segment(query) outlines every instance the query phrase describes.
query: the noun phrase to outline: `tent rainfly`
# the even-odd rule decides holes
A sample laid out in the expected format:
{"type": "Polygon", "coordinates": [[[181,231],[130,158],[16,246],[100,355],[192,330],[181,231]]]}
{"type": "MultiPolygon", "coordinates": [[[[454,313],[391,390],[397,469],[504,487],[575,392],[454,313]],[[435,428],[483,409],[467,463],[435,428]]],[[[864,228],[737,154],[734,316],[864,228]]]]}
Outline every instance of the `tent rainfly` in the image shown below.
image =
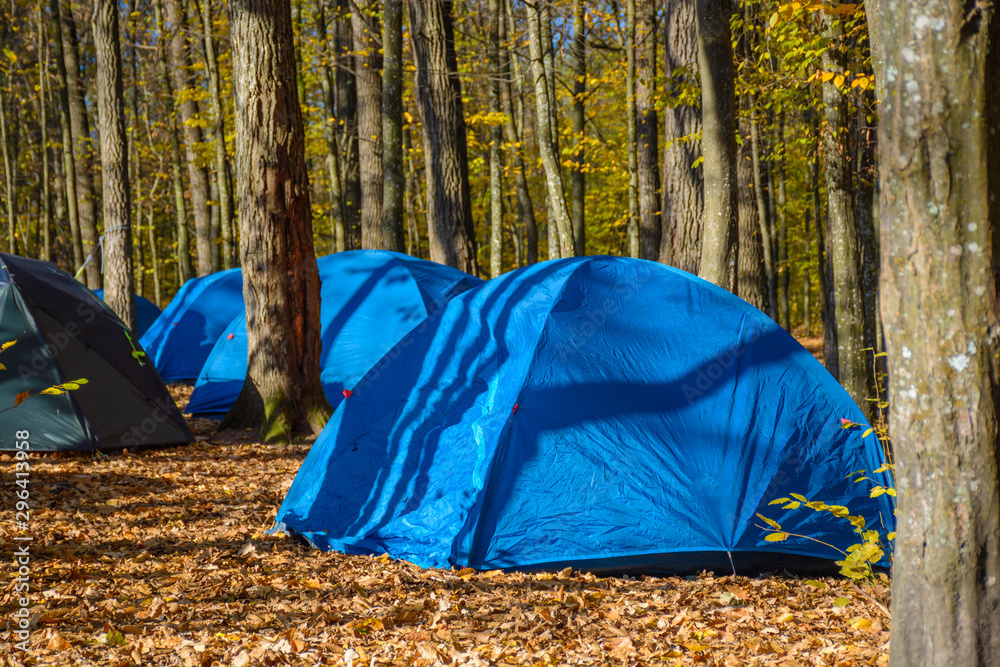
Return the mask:
{"type": "Polygon", "coordinates": [[[794,571],[834,569],[839,550],[861,541],[850,522],[829,512],[771,502],[795,493],[862,517],[870,527],[894,531],[893,500],[887,495],[870,498],[870,482],[854,483],[860,469],[878,484],[890,484],[883,451],[857,406],[815,358],[763,313],[728,292],[687,273],[652,262],[624,258],[588,257],[555,260],[512,271],[451,300],[439,315],[401,340],[395,361],[363,378],[339,407],[304,461],[277,515],[276,529],[300,535],[317,547],[366,554],[386,554],[424,566],[487,569],[559,569],[567,566],[594,571],[685,573],[705,568],[742,574],[784,568],[794,571]],[[761,516],[778,522],[789,535],[783,540],[761,516]]]}
{"type": "Polygon", "coordinates": [[[29,450],[90,450],[159,445],[182,445],[194,439],[164,384],[127,328],[98,297],[50,263],[0,253],[0,408],[5,429],[0,429],[0,450],[15,450],[15,433],[26,431],[29,450]]]}

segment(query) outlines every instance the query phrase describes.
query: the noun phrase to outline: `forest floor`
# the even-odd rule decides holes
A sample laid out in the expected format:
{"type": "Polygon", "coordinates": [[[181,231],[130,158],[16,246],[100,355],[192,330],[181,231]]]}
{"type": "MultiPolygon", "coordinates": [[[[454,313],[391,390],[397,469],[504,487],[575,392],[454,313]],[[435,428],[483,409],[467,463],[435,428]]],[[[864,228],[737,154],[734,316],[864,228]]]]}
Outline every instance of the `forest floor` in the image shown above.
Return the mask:
{"type": "MultiPolygon", "coordinates": [[[[95,456],[72,453],[32,459],[30,483],[31,520],[27,532],[16,531],[13,510],[1,524],[0,599],[0,665],[232,665],[542,665],[873,665],[888,660],[888,588],[879,584],[857,584],[837,578],[801,579],[782,573],[756,578],[725,576],[602,578],[576,571],[536,574],[423,569],[384,557],[362,557],[313,551],[286,537],[264,535],[310,445],[261,446],[249,432],[215,432],[215,422],[193,420],[198,443],[186,447],[95,456]],[[31,630],[26,653],[15,649],[11,631],[20,594],[14,592],[16,569],[12,556],[17,536],[30,535],[31,630]]],[[[0,454],[3,507],[14,507],[14,456],[0,454]]]]}

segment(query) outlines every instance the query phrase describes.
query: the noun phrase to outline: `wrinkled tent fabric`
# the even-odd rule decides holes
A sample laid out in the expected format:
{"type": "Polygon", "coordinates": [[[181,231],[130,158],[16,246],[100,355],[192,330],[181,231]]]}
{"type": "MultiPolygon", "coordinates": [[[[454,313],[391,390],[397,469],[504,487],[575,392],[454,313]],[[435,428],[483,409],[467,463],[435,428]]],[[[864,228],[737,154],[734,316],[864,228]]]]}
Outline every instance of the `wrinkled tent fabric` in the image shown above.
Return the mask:
{"type": "Polygon", "coordinates": [[[694,276],[656,263],[622,258],[592,257],[556,260],[513,271],[452,300],[428,327],[410,333],[388,356],[399,355],[363,379],[335,413],[303,463],[277,515],[276,529],[300,535],[319,548],[366,554],[386,554],[424,566],[525,569],[574,567],[598,571],[690,572],[705,568],[736,571],[829,568],[840,554],[820,542],[842,549],[861,540],[846,520],[804,508],[785,510],[769,501],[794,493],[846,508],[891,531],[894,511],[887,495],[874,499],[849,473],[865,468],[873,479],[887,484],[885,473],[871,474],[884,463],[882,450],[853,401],[812,356],[769,318],[733,295],[694,276]],[[795,537],[770,543],[758,513],[777,521],[795,537]],[[862,426],[841,429],[842,417],[862,426]]]}
{"type": "Polygon", "coordinates": [[[2,417],[9,428],[0,429],[0,450],[15,449],[15,431],[28,431],[31,451],[88,450],[161,445],[182,445],[194,439],[152,364],[145,358],[122,322],[98,297],[52,264],[0,253],[0,343],[14,343],[0,353],[0,410],[15,405],[20,395],[28,397],[2,417]],[[77,389],[57,394],[39,394],[48,388],[81,379],[88,380],[77,389]]]}
{"type": "MultiPolygon", "coordinates": [[[[327,397],[334,408],[343,398],[343,390],[349,389],[407,333],[454,296],[483,281],[454,268],[389,251],[361,250],[343,252],[318,258],[321,283],[321,380],[327,397]]],[[[186,410],[194,414],[211,414],[229,411],[242,389],[247,371],[248,346],[245,311],[232,320],[219,337],[200,374],[186,410]]]]}
{"type": "Polygon", "coordinates": [[[139,340],[165,382],[193,380],[197,378],[218,337],[234,317],[244,311],[241,270],[237,268],[215,273],[187,281],[157,319],[139,340]]]}
{"type": "MultiPolygon", "coordinates": [[[[144,297],[137,295],[135,296],[136,310],[136,333],[141,337],[153,324],[162,312],[156,305],[144,297]]],[[[104,296],[104,289],[93,290],[97,296],[103,300],[104,296]]]]}

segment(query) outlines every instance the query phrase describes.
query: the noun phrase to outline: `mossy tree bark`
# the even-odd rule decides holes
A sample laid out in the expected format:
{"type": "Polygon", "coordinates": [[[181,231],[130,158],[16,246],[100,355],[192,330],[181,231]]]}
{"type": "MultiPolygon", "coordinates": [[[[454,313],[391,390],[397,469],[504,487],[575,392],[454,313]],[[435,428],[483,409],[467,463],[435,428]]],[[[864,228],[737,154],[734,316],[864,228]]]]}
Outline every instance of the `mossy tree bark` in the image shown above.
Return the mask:
{"type": "Polygon", "coordinates": [[[287,0],[230,0],[235,108],[237,195],[240,230],[240,245],[248,339],[248,373],[242,392],[222,424],[226,427],[258,427],[263,440],[288,440],[292,432],[320,432],[331,413],[320,382],[320,282],[312,241],[311,212],[305,159],[303,122],[297,91],[290,4],[287,0]]]}

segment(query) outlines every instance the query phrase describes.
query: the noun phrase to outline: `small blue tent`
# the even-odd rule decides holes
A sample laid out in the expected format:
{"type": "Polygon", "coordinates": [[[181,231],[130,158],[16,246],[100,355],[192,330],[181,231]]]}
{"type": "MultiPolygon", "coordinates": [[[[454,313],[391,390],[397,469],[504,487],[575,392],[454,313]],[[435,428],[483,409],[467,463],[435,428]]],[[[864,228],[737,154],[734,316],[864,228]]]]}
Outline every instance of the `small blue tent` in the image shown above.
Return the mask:
{"type": "MultiPolygon", "coordinates": [[[[799,571],[826,566],[841,555],[815,540],[843,549],[860,540],[846,520],[805,508],[787,509],[769,502],[793,492],[846,509],[892,531],[894,509],[888,496],[871,499],[866,484],[855,484],[851,471],[875,471],[884,461],[879,442],[860,428],[841,428],[841,418],[864,425],[864,417],[848,395],[806,350],[761,312],[731,294],[692,275],[656,263],[622,258],[591,257],[556,260],[513,271],[453,299],[433,321],[404,338],[339,407],[304,461],[278,513],[276,529],[301,535],[317,547],[366,554],[386,553],[424,566],[522,569],[574,567],[600,571],[684,572],[707,568],[744,572],[785,567],[799,571]],[[766,524],[756,513],[777,521],[794,536],[780,542],[766,541],[766,524]]],[[[870,476],[886,484],[885,472],[870,476]]]]}
{"type": "MultiPolygon", "coordinates": [[[[162,311],[153,303],[140,295],[135,295],[137,326],[136,332],[141,338],[152,325],[159,316],[162,311]]],[[[104,289],[98,289],[93,292],[103,300],[104,293],[104,289]]]]}
{"type": "Polygon", "coordinates": [[[167,307],[141,338],[140,342],[165,382],[195,379],[219,336],[234,316],[244,311],[241,270],[237,268],[219,272],[187,281],[167,307]]]}
{"type": "MultiPolygon", "coordinates": [[[[374,250],[359,250],[338,253],[318,259],[321,282],[321,380],[328,399],[334,407],[343,399],[343,389],[349,389],[407,333],[451,298],[483,281],[451,267],[393,252],[374,250]]],[[[247,340],[245,312],[234,318],[219,337],[198,378],[186,411],[196,414],[227,412],[241,392],[247,370],[247,340]]]]}

